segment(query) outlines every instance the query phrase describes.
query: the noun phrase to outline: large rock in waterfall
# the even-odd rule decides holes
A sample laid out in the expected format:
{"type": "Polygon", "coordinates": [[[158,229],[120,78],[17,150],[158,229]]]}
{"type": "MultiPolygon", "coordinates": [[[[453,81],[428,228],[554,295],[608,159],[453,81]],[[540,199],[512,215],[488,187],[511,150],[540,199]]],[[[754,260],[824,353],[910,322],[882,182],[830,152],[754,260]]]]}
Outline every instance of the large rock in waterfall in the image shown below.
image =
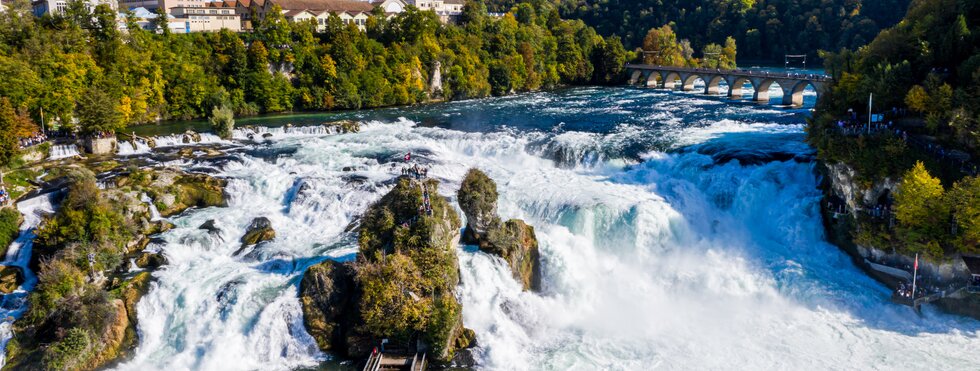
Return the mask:
{"type": "Polygon", "coordinates": [[[436,193],[438,182],[434,180],[417,181],[402,176],[391,191],[367,210],[361,220],[358,257],[351,267],[329,261],[312,267],[304,274],[300,292],[306,328],[316,339],[320,348],[353,357],[366,357],[381,339],[388,339],[387,347],[427,353],[430,360],[444,363],[450,361],[459,350],[471,346],[475,334],[462,325],[462,309],[453,292],[459,282],[459,269],[456,250],[459,240],[460,218],[448,201],[436,193]]]}
{"type": "Polygon", "coordinates": [[[272,240],[276,237],[276,231],[272,228],[271,221],[265,217],[259,217],[252,220],[241,240],[243,247],[248,246],[255,245],[259,243],[272,240]]]}
{"type": "Polygon", "coordinates": [[[533,228],[521,220],[513,219],[502,223],[497,214],[497,194],[495,182],[478,169],[471,169],[464,179],[457,195],[461,207],[467,218],[468,223],[465,234],[465,242],[478,245],[482,251],[499,256],[508,263],[515,278],[521,282],[524,290],[540,291],[540,268],[538,243],[533,228]]]}
{"type": "Polygon", "coordinates": [[[354,292],[354,280],[355,272],[352,265],[329,260],[310,267],[304,275],[300,285],[300,298],[303,308],[305,327],[321,349],[326,350],[346,352],[346,338],[354,320],[353,316],[356,312],[354,292]]]}

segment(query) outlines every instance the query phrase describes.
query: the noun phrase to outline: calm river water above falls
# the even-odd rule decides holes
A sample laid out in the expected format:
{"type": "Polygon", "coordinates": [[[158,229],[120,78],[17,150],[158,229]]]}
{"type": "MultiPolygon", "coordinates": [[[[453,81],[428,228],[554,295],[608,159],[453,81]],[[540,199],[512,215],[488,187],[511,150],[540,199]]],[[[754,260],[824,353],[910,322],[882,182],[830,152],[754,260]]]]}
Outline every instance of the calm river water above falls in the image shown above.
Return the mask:
{"type": "Polygon", "coordinates": [[[157,282],[139,304],[139,345],[133,358],[118,368],[126,370],[167,369],[245,370],[314,367],[329,362],[303,328],[296,288],[305,268],[324,259],[352,259],[356,251],[354,236],[344,233],[345,226],[388,190],[399,171],[391,166],[410,150],[442,183],[440,193],[452,199],[467,168],[480,167],[498,182],[502,216],[522,218],[535,226],[542,248],[543,294],[523,293],[502,262],[466,246],[459,247],[465,326],[476,330],[479,346],[475,353],[481,368],[566,370],[711,369],[965,369],[980,366],[979,322],[926,309],[922,316],[888,301],[890,292],[854,267],[847,256],[824,240],[812,150],[803,142],[805,110],[789,110],[680,93],[622,88],[581,88],[557,92],[334,115],[309,115],[239,120],[241,126],[351,118],[365,122],[360,134],[276,133],[268,141],[252,142],[239,129],[232,160],[219,163],[187,161],[176,165],[209,169],[229,179],[230,207],[197,210],[173,219],[177,227],[162,236],[169,265],[156,273],[157,282]],[[269,216],[279,237],[260,252],[235,257],[239,239],[252,217],[269,216]],[[222,238],[212,238],[198,225],[215,218],[222,238]],[[313,190],[305,197],[295,197],[297,185],[305,183],[313,190]]]}

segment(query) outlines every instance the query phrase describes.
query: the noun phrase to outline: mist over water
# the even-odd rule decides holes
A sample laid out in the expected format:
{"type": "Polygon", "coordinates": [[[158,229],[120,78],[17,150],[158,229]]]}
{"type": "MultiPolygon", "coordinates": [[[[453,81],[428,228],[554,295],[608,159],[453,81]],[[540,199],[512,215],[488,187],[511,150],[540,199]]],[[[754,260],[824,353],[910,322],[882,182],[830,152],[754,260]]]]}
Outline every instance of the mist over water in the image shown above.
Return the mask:
{"type": "Polygon", "coordinates": [[[438,192],[453,199],[466,170],[478,166],[497,181],[503,218],[523,218],[535,227],[541,246],[543,293],[524,293],[502,261],[464,245],[459,247],[464,324],[477,332],[476,358],[483,369],[706,369],[965,369],[980,365],[978,321],[942,314],[927,305],[921,317],[907,308],[889,303],[889,290],[863,275],[840,250],[824,241],[812,150],[803,143],[805,112],[660,91],[613,88],[586,88],[357,114],[365,123],[360,134],[333,134],[319,130],[239,129],[231,162],[186,161],[178,166],[212,169],[229,180],[230,207],[196,210],[171,219],[177,226],[152,247],[161,249],[171,264],[154,273],[157,280],[138,306],[140,344],[132,359],[118,367],[124,370],[167,369],[243,370],[312,367],[331,361],[304,330],[297,290],[303,271],[324,259],[350,260],[356,252],[356,238],[344,229],[389,189],[400,171],[399,160],[409,150],[442,183],[438,192]],[[275,241],[237,254],[238,240],[253,217],[267,216],[278,233],[275,241]],[[197,227],[212,218],[221,232],[213,235],[197,227]],[[273,134],[269,139],[246,139],[256,132],[273,134]]]}

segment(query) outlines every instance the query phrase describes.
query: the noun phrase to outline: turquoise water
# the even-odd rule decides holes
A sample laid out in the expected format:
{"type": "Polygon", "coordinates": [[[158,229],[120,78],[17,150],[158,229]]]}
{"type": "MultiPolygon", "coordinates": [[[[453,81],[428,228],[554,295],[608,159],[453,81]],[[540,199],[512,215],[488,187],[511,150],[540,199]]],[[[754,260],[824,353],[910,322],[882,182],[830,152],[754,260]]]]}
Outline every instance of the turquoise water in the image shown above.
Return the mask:
{"type": "Polygon", "coordinates": [[[845,254],[825,241],[819,210],[820,195],[812,150],[803,141],[807,109],[788,109],[667,91],[593,87],[499,98],[357,112],[240,119],[240,126],[310,125],[343,118],[363,122],[361,133],[332,134],[310,130],[258,129],[270,137],[248,136],[254,130],[238,129],[233,141],[218,142],[232,155],[219,160],[189,159],[167,164],[211,172],[229,179],[230,206],[193,211],[172,219],[177,228],[165,233],[159,245],[171,264],[154,274],[158,281],[138,305],[140,346],[121,370],[169,369],[243,370],[308,368],[339,361],[318,350],[303,326],[296,285],[307,267],[325,259],[351,259],[356,252],[355,236],[344,232],[349,223],[386,192],[399,172],[395,165],[407,151],[443,182],[438,192],[453,200],[463,174],[472,166],[484,170],[499,184],[501,216],[523,218],[535,227],[541,246],[543,293],[522,292],[503,262],[464,245],[458,248],[462,281],[457,293],[464,306],[464,324],[476,331],[479,347],[473,351],[480,368],[525,370],[748,369],[971,369],[980,363],[977,321],[943,314],[927,306],[922,316],[888,301],[891,292],[856,269],[845,254]],[[268,216],[277,232],[276,241],[236,257],[237,242],[251,218],[268,216]],[[212,218],[222,232],[213,238],[197,227],[212,218]]]}

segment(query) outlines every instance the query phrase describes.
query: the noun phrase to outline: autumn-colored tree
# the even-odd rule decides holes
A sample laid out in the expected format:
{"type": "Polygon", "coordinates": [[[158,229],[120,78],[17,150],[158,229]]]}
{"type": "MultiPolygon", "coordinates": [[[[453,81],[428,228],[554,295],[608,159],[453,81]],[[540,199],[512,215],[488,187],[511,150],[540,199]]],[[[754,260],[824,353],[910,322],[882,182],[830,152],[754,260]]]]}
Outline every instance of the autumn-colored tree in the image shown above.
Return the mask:
{"type": "Polygon", "coordinates": [[[910,250],[926,253],[935,258],[941,257],[942,251],[937,251],[938,243],[945,235],[945,228],[948,224],[949,212],[948,207],[944,201],[944,189],[939,179],[932,176],[921,161],[916,163],[914,167],[905,173],[895,198],[895,216],[899,223],[900,233],[907,244],[910,250]]]}
{"type": "Polygon", "coordinates": [[[680,44],[678,43],[676,35],[670,25],[665,25],[660,27],[649,30],[643,42],[644,56],[644,62],[648,64],[667,66],[683,66],[685,62],[680,44]]]}

